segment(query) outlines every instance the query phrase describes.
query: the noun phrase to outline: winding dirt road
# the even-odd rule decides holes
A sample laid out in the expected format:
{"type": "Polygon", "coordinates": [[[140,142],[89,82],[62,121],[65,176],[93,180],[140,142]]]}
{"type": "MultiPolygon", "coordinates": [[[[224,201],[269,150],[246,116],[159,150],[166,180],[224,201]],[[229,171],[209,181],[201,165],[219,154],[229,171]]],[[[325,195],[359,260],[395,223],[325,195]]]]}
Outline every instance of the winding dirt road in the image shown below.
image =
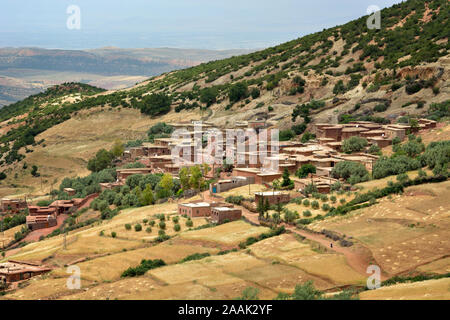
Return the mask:
{"type": "MultiPolygon", "coordinates": [[[[311,241],[318,243],[328,249],[344,255],[349,266],[357,272],[366,277],[371,276],[367,272],[367,268],[374,263],[375,259],[374,259],[370,250],[360,244],[357,244],[351,247],[342,247],[336,242],[325,237],[324,235],[311,232],[304,230],[298,229],[294,226],[283,223],[286,229],[291,232],[303,237],[311,241]],[[332,242],[333,247],[329,246],[332,242]]],[[[236,205],[234,206],[242,210],[242,215],[250,222],[257,225],[261,225],[257,213],[253,213],[244,207],[236,205]]],[[[223,201],[224,199],[218,196],[214,197],[209,194],[208,190],[203,193],[203,199],[208,202],[213,201],[223,201]]],[[[382,271],[381,278],[382,282],[390,277],[382,271]]]]}

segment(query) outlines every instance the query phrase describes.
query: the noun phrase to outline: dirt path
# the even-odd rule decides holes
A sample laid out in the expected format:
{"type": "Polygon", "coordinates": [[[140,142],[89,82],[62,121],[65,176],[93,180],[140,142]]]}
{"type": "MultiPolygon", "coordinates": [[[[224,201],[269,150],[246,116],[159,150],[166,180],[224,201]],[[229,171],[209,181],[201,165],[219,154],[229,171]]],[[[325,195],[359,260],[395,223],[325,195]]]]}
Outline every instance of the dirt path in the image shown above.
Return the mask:
{"type": "MultiPolygon", "coordinates": [[[[298,235],[315,242],[333,251],[344,255],[349,266],[360,274],[368,277],[370,274],[367,273],[367,267],[373,263],[374,260],[371,251],[359,244],[352,247],[342,247],[336,242],[327,238],[323,235],[310,232],[305,230],[301,230],[291,225],[283,224],[287,230],[298,235]],[[329,246],[332,242],[334,247],[329,246]]],[[[242,210],[242,215],[250,222],[257,225],[260,225],[258,214],[250,212],[249,210],[241,206],[235,205],[242,210]]],[[[219,201],[221,200],[210,195],[208,190],[202,194],[205,201],[219,201]]],[[[381,280],[385,280],[390,277],[382,272],[381,280]]]]}

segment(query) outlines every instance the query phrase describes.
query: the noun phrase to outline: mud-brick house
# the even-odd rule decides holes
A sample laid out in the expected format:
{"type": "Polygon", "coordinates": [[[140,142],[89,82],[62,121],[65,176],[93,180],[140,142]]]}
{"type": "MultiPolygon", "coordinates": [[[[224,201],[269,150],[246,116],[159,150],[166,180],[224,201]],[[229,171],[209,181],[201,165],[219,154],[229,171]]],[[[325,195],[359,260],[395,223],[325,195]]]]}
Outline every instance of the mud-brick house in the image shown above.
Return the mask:
{"type": "Polygon", "coordinates": [[[144,143],[143,146],[144,151],[145,149],[145,154],[146,156],[165,155],[169,155],[171,154],[171,150],[169,147],[165,146],[158,145],[151,143],[144,143]]]}
{"type": "Polygon", "coordinates": [[[233,176],[229,179],[220,180],[215,183],[211,183],[210,186],[210,192],[213,193],[219,193],[243,186],[254,183],[254,177],[233,176]]]}
{"type": "Polygon", "coordinates": [[[75,195],[76,194],[76,190],[72,188],[64,188],[63,191],[69,195],[71,197],[75,195]]]}
{"type": "Polygon", "coordinates": [[[203,202],[199,201],[201,202],[183,203],[178,205],[178,214],[181,215],[186,215],[190,217],[190,218],[201,217],[210,217],[212,208],[220,206],[221,207],[232,207],[232,205],[230,204],[218,202],[203,202]]]}
{"type": "Polygon", "coordinates": [[[265,172],[260,170],[256,168],[234,168],[233,171],[232,175],[235,176],[251,177],[254,179],[254,183],[257,184],[261,184],[270,183],[275,180],[280,178],[283,174],[279,172],[268,172],[270,171],[265,172]]]}
{"type": "Polygon", "coordinates": [[[403,141],[407,135],[409,131],[410,127],[409,125],[404,125],[392,124],[391,125],[387,125],[384,129],[386,133],[386,137],[390,139],[398,138],[403,141]]]}
{"type": "Polygon", "coordinates": [[[29,279],[29,278],[49,272],[51,268],[40,266],[36,264],[25,262],[20,262],[12,260],[7,261],[9,262],[0,263],[0,280],[5,279],[6,283],[10,283],[29,279]]]}
{"type": "Polygon", "coordinates": [[[126,178],[129,176],[137,174],[143,174],[143,175],[152,173],[152,168],[130,168],[126,169],[118,169],[116,170],[117,174],[117,178],[118,182],[126,181],[126,178]]]}
{"type": "Polygon", "coordinates": [[[211,222],[218,224],[221,224],[227,221],[235,221],[241,219],[242,215],[242,211],[239,209],[232,207],[224,207],[220,206],[222,207],[213,207],[211,210],[211,222]]]}
{"type": "Polygon", "coordinates": [[[349,124],[355,127],[360,127],[365,128],[371,130],[378,130],[382,128],[382,126],[381,124],[368,121],[354,121],[349,124]]]}
{"type": "Polygon", "coordinates": [[[333,141],[341,141],[342,137],[343,126],[339,125],[337,125],[331,126],[329,125],[325,127],[316,127],[317,132],[317,136],[318,138],[322,138],[333,139],[333,141]]]}
{"type": "Polygon", "coordinates": [[[17,199],[11,199],[5,198],[1,200],[1,211],[3,212],[7,212],[18,213],[22,210],[26,209],[27,207],[27,203],[25,200],[17,199]]]}
{"type": "Polygon", "coordinates": [[[392,144],[392,140],[388,138],[380,137],[373,137],[366,139],[368,140],[370,144],[375,144],[380,148],[384,148],[392,144]]]}
{"type": "Polygon", "coordinates": [[[266,203],[267,200],[270,205],[272,205],[280,203],[288,203],[290,200],[290,196],[288,193],[284,193],[279,191],[268,191],[264,192],[256,192],[255,195],[255,202],[256,204],[260,203],[260,202],[262,198],[263,203],[266,203]]]}
{"type": "Polygon", "coordinates": [[[56,207],[46,207],[32,206],[28,206],[29,214],[29,216],[50,215],[57,215],[58,213],[58,211],[56,207]]]}
{"type": "Polygon", "coordinates": [[[419,124],[421,127],[421,129],[423,124],[424,128],[423,126],[424,129],[429,129],[436,128],[437,124],[437,122],[433,120],[427,119],[423,119],[423,118],[418,120],[419,124]]]}
{"type": "Polygon", "coordinates": [[[57,221],[56,214],[52,214],[50,215],[45,215],[27,216],[26,219],[26,224],[29,229],[34,231],[35,230],[47,228],[56,226],[57,225],[57,221]]]}
{"type": "Polygon", "coordinates": [[[55,208],[57,211],[57,215],[68,213],[74,206],[74,204],[72,200],[57,200],[55,201],[48,206],[51,208],[55,208]]]}
{"type": "Polygon", "coordinates": [[[342,140],[345,140],[355,136],[361,136],[364,132],[368,132],[370,130],[365,128],[357,126],[358,127],[346,127],[342,129],[342,134],[341,136],[342,140]]]}

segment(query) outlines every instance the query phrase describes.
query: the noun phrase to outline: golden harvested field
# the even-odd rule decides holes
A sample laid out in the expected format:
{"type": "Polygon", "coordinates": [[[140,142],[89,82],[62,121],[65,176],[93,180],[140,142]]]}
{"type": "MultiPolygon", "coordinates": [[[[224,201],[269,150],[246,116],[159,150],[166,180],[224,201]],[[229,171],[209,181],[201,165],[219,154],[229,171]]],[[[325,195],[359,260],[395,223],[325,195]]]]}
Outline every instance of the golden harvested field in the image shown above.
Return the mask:
{"type": "Polygon", "coordinates": [[[242,196],[246,198],[253,198],[255,192],[267,191],[267,189],[265,186],[258,184],[251,184],[250,187],[250,194],[249,191],[249,185],[240,187],[224,192],[217,194],[224,198],[228,197],[229,196],[242,196]]]}
{"type": "MultiPolygon", "coordinates": [[[[215,253],[219,250],[212,248],[206,248],[201,246],[176,244],[163,243],[155,246],[122,252],[105,256],[79,263],[76,264],[81,270],[81,278],[92,281],[102,282],[116,280],[120,279],[120,275],[129,267],[139,265],[142,259],[162,259],[168,264],[175,263],[189,255],[196,253],[204,253],[206,252],[215,253]]],[[[58,277],[63,277],[65,274],[65,269],[61,268],[53,271],[51,276],[58,277]]]]}
{"type": "Polygon", "coordinates": [[[224,224],[216,227],[193,231],[189,231],[181,234],[181,239],[192,240],[196,240],[212,242],[216,242],[220,244],[231,245],[236,245],[250,237],[254,237],[266,232],[269,231],[269,228],[261,227],[251,226],[247,223],[243,221],[236,221],[230,223],[224,224]]]}
{"type": "Polygon", "coordinates": [[[14,237],[15,233],[20,231],[24,225],[20,225],[13,228],[7,230],[3,232],[0,232],[0,248],[2,248],[4,244],[5,246],[13,240],[14,240],[14,237]]]}
{"type": "Polygon", "coordinates": [[[366,291],[360,294],[360,299],[363,300],[450,300],[450,278],[443,278],[445,279],[429,280],[421,282],[398,284],[387,287],[383,287],[379,289],[366,291]]]}
{"type": "Polygon", "coordinates": [[[391,198],[380,199],[378,204],[365,209],[358,210],[346,216],[334,218],[314,223],[310,227],[318,231],[323,229],[332,230],[355,238],[370,249],[376,262],[387,272],[391,274],[396,274],[422,266],[450,254],[450,208],[448,200],[450,196],[450,181],[407,188],[403,195],[396,195],[391,198]]]}
{"type": "Polygon", "coordinates": [[[322,282],[326,281],[335,285],[348,284],[363,284],[364,278],[348,266],[343,256],[335,253],[320,253],[313,251],[310,244],[305,242],[301,242],[292,235],[285,234],[277,237],[270,238],[259,242],[250,247],[252,254],[259,258],[268,259],[293,266],[297,267],[310,276],[314,276],[316,285],[318,285],[318,279],[322,282]]]}
{"type": "Polygon", "coordinates": [[[437,260],[421,266],[417,268],[417,271],[425,273],[434,273],[441,274],[450,273],[450,257],[445,257],[447,258],[439,259],[437,260]]]}
{"type": "MultiPolygon", "coordinates": [[[[71,274],[66,274],[66,277],[62,278],[55,279],[49,278],[45,276],[41,276],[34,278],[27,282],[25,287],[14,292],[8,295],[8,299],[21,300],[26,300],[49,299],[58,296],[66,294],[71,294],[74,292],[67,288],[67,277],[71,274]]],[[[91,285],[92,283],[88,281],[82,280],[81,284],[83,289],[84,288],[91,285]]]]}
{"type": "MultiPolygon", "coordinates": [[[[386,187],[389,181],[396,182],[397,182],[396,176],[390,176],[385,178],[376,180],[372,180],[365,182],[357,184],[355,185],[358,187],[362,187],[362,192],[366,192],[372,190],[376,188],[380,189],[386,187]]],[[[413,170],[415,171],[411,171],[407,172],[408,175],[410,179],[415,179],[418,175],[418,170],[413,170]]],[[[431,171],[429,170],[424,170],[429,176],[433,175],[431,171]]]]}

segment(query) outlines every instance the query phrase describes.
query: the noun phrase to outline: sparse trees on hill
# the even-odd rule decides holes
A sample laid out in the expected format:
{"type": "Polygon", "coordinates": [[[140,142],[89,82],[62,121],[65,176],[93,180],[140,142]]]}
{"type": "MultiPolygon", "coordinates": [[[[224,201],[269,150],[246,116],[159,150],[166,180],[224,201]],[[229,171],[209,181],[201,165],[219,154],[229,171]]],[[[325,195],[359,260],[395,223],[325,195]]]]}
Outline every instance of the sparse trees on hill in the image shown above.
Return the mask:
{"type": "Polygon", "coordinates": [[[217,99],[218,91],[216,88],[207,87],[209,88],[205,88],[200,91],[200,102],[205,103],[206,105],[206,107],[208,107],[215,103],[217,99]]]}
{"type": "Polygon", "coordinates": [[[248,88],[247,84],[243,82],[239,82],[231,86],[229,93],[229,98],[231,103],[234,103],[239,101],[248,97],[248,88]]]}
{"type": "Polygon", "coordinates": [[[114,159],[114,155],[110,152],[104,149],[100,149],[96,154],[96,156],[88,161],[88,169],[93,172],[98,172],[105,169],[110,168],[112,164],[112,160],[114,159]]]}
{"type": "Polygon", "coordinates": [[[113,147],[112,145],[111,153],[116,157],[118,157],[122,155],[124,151],[125,150],[124,145],[121,140],[116,140],[114,143],[113,147]]]}
{"type": "Polygon", "coordinates": [[[357,162],[349,161],[344,161],[336,164],[331,173],[334,178],[341,178],[348,181],[349,183],[354,184],[365,181],[369,180],[369,175],[367,170],[363,164],[357,162]]]}
{"type": "Polygon", "coordinates": [[[142,113],[152,116],[156,116],[161,115],[168,113],[171,109],[170,107],[172,102],[170,97],[163,93],[155,93],[150,95],[144,96],[140,104],[140,109],[142,113]]]}

